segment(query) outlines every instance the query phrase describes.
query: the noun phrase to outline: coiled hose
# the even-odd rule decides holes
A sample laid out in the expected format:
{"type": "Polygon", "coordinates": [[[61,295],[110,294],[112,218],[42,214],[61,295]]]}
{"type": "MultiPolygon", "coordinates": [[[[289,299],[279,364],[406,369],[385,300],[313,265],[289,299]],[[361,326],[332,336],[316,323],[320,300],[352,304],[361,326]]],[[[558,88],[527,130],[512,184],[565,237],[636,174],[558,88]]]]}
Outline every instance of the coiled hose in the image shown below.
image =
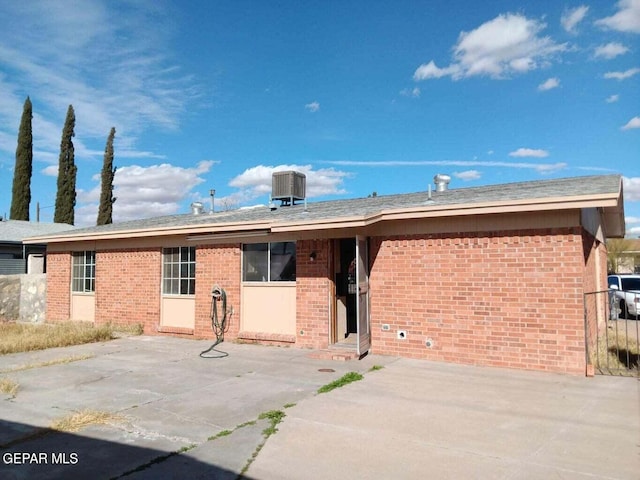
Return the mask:
{"type": "Polygon", "coordinates": [[[211,318],[212,329],[215,335],[216,339],[215,343],[208,349],[200,353],[200,357],[205,358],[222,358],[228,356],[228,353],[216,349],[215,347],[224,341],[224,334],[228,329],[228,322],[233,312],[228,314],[227,307],[227,296],[225,290],[216,284],[212,289],[211,295],[212,297],[210,318],[211,318]],[[218,302],[222,302],[222,319],[220,320],[218,312],[218,302]],[[211,352],[215,352],[219,355],[206,355],[211,352]]]}

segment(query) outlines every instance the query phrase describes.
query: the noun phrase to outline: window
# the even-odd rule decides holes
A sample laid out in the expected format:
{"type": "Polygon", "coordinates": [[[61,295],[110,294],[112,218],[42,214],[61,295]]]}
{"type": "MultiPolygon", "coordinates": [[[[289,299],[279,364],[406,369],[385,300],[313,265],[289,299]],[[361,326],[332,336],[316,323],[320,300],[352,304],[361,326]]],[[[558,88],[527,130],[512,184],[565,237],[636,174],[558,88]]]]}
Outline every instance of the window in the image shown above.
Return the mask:
{"type": "Polygon", "coordinates": [[[163,294],[172,295],[191,295],[195,294],[195,247],[163,248],[163,294]]]}
{"type": "Polygon", "coordinates": [[[640,291],[640,278],[623,278],[625,277],[621,278],[622,288],[623,291],[640,291]]]}
{"type": "Polygon", "coordinates": [[[270,243],[247,244],[243,245],[243,281],[271,282],[288,281],[296,281],[296,246],[295,242],[274,242],[270,243]]]}
{"type": "Polygon", "coordinates": [[[73,261],[72,266],[72,292],[86,293],[95,292],[95,251],[84,251],[82,252],[73,252],[72,257],[73,261]]]}

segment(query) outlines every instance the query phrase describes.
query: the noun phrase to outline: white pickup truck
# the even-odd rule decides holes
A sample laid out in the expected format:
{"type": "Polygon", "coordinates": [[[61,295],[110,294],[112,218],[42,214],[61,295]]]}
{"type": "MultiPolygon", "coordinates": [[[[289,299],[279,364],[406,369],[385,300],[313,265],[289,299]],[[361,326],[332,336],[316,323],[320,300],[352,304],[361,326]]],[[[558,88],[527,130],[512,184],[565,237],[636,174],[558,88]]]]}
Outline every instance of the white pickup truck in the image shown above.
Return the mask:
{"type": "Polygon", "coordinates": [[[608,288],[610,289],[612,302],[611,301],[612,309],[615,308],[621,318],[627,318],[631,316],[637,316],[640,311],[640,275],[624,274],[608,275],[608,288]]]}

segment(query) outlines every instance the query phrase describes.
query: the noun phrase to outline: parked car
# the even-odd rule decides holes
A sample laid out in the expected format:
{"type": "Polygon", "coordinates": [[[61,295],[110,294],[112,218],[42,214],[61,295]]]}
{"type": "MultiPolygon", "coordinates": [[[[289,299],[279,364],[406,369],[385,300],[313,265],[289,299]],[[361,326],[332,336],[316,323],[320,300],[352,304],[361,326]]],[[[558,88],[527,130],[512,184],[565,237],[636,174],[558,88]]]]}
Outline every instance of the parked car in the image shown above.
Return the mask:
{"type": "Polygon", "coordinates": [[[608,276],[608,286],[611,292],[611,303],[612,309],[616,309],[620,317],[625,318],[638,315],[640,311],[640,275],[630,274],[617,274],[608,276]]]}

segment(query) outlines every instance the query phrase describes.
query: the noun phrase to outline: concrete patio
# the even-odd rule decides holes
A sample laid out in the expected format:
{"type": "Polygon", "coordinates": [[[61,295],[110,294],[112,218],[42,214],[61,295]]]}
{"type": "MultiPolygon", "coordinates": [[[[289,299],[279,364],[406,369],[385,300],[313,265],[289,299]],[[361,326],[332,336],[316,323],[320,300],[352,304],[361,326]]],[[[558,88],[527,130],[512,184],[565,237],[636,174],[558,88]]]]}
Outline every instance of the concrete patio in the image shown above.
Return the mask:
{"type": "Polygon", "coordinates": [[[143,336],[123,338],[110,342],[0,356],[0,377],[9,377],[21,385],[15,397],[0,397],[0,479],[97,478],[238,478],[243,469],[245,478],[265,479],[332,478],[595,478],[637,479],[640,471],[640,383],[637,378],[605,377],[585,378],[542,373],[453,365],[372,355],[360,361],[343,362],[310,358],[309,350],[223,343],[220,347],[229,357],[203,360],[198,354],[210,345],[205,341],[143,336]],[[93,425],[70,434],[47,430],[53,420],[85,408],[118,414],[118,418],[107,425],[93,425]],[[365,379],[324,394],[317,394],[317,389],[351,371],[362,372],[365,379]],[[281,410],[286,416],[266,442],[263,432],[270,421],[257,419],[261,413],[281,410]],[[78,355],[92,355],[86,359],[64,364],[13,371],[17,367],[78,355]]]}

